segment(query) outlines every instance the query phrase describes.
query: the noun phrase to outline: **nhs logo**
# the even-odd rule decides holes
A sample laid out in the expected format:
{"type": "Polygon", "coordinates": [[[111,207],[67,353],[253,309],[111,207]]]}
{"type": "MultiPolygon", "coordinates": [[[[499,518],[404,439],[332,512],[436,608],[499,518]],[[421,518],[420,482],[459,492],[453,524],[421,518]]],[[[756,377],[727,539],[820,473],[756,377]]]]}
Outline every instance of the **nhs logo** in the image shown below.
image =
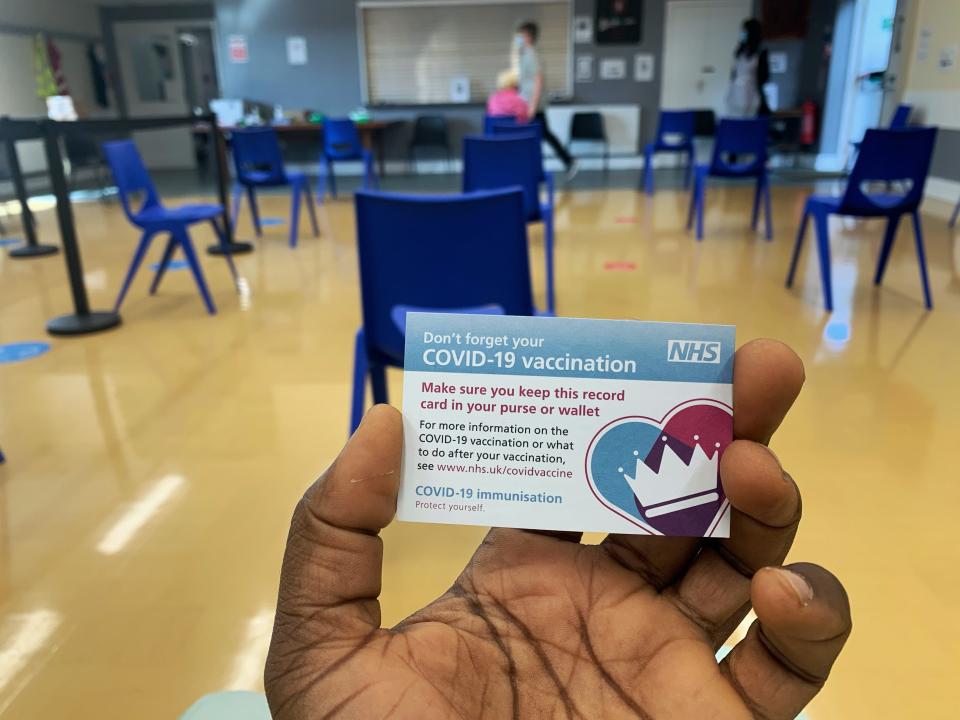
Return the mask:
{"type": "Polygon", "coordinates": [[[668,362],[675,362],[715,364],[720,364],[721,343],[716,341],[686,340],[668,340],[668,362]]]}

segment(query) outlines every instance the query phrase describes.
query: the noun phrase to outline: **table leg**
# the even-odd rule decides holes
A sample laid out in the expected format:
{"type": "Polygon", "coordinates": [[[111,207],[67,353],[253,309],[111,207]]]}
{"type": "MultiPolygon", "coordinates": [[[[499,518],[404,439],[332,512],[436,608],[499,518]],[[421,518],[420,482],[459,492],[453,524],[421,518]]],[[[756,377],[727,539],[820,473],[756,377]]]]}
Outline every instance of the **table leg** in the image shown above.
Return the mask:
{"type": "Polygon", "coordinates": [[[252,243],[235,241],[234,233],[235,229],[232,225],[229,193],[227,185],[229,176],[227,165],[226,141],[222,131],[215,121],[210,122],[210,131],[215,157],[219,201],[224,209],[223,220],[225,231],[225,242],[213,244],[207,247],[207,252],[212,255],[222,255],[228,252],[232,254],[241,254],[253,251],[252,243]]]}
{"type": "Polygon", "coordinates": [[[24,258],[50,255],[56,253],[60,250],[56,246],[39,244],[36,235],[36,223],[28,204],[28,196],[18,157],[14,140],[8,138],[6,142],[7,162],[8,169],[21,209],[21,220],[26,244],[11,250],[8,255],[15,258],[24,258]]]}

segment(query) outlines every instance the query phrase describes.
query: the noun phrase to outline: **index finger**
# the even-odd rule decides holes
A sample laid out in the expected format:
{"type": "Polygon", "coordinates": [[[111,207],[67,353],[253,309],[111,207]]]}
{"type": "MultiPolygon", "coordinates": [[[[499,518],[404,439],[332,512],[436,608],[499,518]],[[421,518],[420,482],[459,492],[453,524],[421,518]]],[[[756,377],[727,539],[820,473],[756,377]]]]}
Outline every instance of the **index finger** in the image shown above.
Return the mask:
{"type": "Polygon", "coordinates": [[[797,397],[804,382],[805,376],[803,364],[798,355],[784,343],[770,339],[757,339],[747,343],[736,352],[734,366],[733,400],[734,410],[733,439],[745,439],[767,444],[797,397]]]}

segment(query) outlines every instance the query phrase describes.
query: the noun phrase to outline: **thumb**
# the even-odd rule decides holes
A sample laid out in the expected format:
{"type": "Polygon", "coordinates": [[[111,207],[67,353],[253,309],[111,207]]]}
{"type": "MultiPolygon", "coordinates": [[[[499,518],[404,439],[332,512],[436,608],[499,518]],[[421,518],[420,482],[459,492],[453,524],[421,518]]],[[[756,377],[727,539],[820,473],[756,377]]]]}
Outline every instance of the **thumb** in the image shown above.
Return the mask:
{"type": "Polygon", "coordinates": [[[311,652],[311,665],[325,666],[342,653],[345,645],[360,644],[380,626],[379,594],[381,589],[382,542],[377,533],[392,520],[396,509],[402,446],[402,424],[400,412],[389,406],[381,405],[373,407],[330,468],[308,489],[294,511],[282,566],[277,609],[265,674],[267,688],[303,665],[302,653],[311,652]]]}

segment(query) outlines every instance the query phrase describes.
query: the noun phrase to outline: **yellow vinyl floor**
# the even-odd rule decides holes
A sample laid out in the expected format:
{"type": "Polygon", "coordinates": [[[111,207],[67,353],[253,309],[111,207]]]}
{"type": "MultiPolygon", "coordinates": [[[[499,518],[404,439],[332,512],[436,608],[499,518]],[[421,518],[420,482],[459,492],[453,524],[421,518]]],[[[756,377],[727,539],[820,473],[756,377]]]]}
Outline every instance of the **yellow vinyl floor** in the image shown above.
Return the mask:
{"type": "MultiPolygon", "coordinates": [[[[17,261],[0,252],[0,342],[49,340],[52,351],[36,359],[0,366],[0,444],[8,460],[0,469],[0,719],[172,719],[204,693],[231,688],[259,689],[290,512],[301,493],[336,453],[346,437],[354,333],[360,319],[352,203],[344,197],[321,208],[321,239],[304,234],[296,251],[287,248],[285,225],[267,227],[254,253],[237,258],[246,291],[238,296],[222,259],[201,255],[220,314],[207,317],[187,271],[170,271],[157,297],[148,296],[149,269],[140,272],[123,309],[122,327],[82,338],[50,338],[43,323],[71,309],[63,256],[17,261]]],[[[807,709],[811,720],[954,718],[960,713],[960,484],[953,461],[960,432],[960,240],[937,215],[924,217],[935,311],[924,311],[909,223],[903,223],[883,288],[870,284],[883,225],[832,221],[836,314],[825,315],[810,241],[793,292],[782,287],[806,187],[774,186],[775,240],[770,244],[748,230],[750,187],[711,190],[703,243],[683,230],[687,195],[667,190],[650,199],[627,190],[560,193],[557,215],[558,313],[571,316],[735,323],[739,340],[771,335],[790,343],[806,362],[808,384],[772,446],[803,489],[805,515],[791,559],[820,562],[844,580],[852,601],[855,630],[825,692],[807,709]]],[[[483,534],[483,529],[395,524],[385,531],[384,622],[394,623],[447,588],[483,534]]],[[[92,307],[110,308],[138,237],[114,202],[87,202],[74,206],[92,307]]],[[[535,285],[542,304],[542,235],[530,233],[535,285]]],[[[38,210],[42,240],[59,243],[53,211],[38,210]]],[[[287,197],[264,197],[263,214],[287,218],[287,197]]],[[[400,373],[391,373],[392,401],[399,403],[400,373]]],[[[193,233],[202,248],[213,239],[208,229],[193,233]]],[[[248,216],[243,216],[239,236],[252,236],[248,216]]],[[[160,242],[146,263],[160,259],[160,242]]]]}

